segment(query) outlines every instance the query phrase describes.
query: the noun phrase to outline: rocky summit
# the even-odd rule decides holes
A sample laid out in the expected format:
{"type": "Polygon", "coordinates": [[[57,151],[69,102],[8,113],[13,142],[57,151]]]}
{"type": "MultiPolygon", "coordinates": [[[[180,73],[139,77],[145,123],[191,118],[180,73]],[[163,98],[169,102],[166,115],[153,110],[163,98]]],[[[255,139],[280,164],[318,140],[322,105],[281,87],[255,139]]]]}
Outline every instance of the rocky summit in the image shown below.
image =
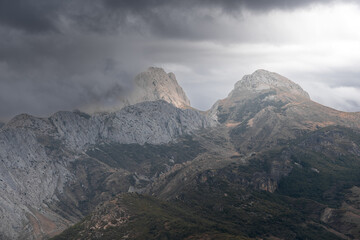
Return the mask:
{"type": "Polygon", "coordinates": [[[164,100],[170,103],[179,108],[186,108],[190,107],[190,102],[182,88],[178,83],[174,74],[172,73],[167,73],[161,68],[150,67],[148,70],[137,75],[134,81],[135,83],[135,88],[133,94],[132,92],[128,99],[130,105],[139,102],[147,101],[164,100]]]}
{"type": "Polygon", "coordinates": [[[247,91],[261,92],[261,91],[273,89],[279,92],[300,96],[305,98],[310,99],[308,93],[303,90],[299,85],[284,77],[276,73],[271,72],[264,70],[256,70],[253,74],[249,75],[245,75],[242,79],[235,84],[234,90],[230,93],[229,97],[240,92],[247,91]]]}
{"type": "Polygon", "coordinates": [[[0,239],[142,239],[360,239],[360,176],[360,114],[342,112],[314,103],[300,86],[279,74],[261,70],[245,76],[238,82],[227,98],[217,101],[210,110],[204,113],[188,107],[190,103],[173,75],[157,68],[150,68],[136,77],[134,95],[129,95],[117,111],[88,114],[79,111],[69,112],[58,112],[47,118],[39,118],[24,114],[15,117],[0,129],[0,239]]]}
{"type": "Polygon", "coordinates": [[[101,102],[103,101],[93,103],[89,106],[83,107],[80,109],[88,113],[103,112],[115,111],[119,110],[123,107],[146,101],[152,101],[163,100],[174,105],[175,107],[182,108],[190,108],[190,102],[182,88],[178,83],[174,74],[172,73],[167,73],[161,68],[151,67],[136,76],[132,83],[132,87],[125,93],[121,88],[113,88],[105,97],[107,103],[101,102]]]}
{"type": "Polygon", "coordinates": [[[257,70],[253,74],[244,76],[235,86],[227,98],[217,101],[212,108],[208,111],[209,116],[228,127],[233,140],[237,142],[236,147],[242,151],[246,149],[258,150],[272,147],[283,141],[300,136],[306,132],[313,131],[324,127],[338,125],[357,128],[360,128],[360,115],[357,113],[347,113],[338,111],[324,106],[312,101],[309,96],[299,85],[280,75],[263,70],[257,70]]]}

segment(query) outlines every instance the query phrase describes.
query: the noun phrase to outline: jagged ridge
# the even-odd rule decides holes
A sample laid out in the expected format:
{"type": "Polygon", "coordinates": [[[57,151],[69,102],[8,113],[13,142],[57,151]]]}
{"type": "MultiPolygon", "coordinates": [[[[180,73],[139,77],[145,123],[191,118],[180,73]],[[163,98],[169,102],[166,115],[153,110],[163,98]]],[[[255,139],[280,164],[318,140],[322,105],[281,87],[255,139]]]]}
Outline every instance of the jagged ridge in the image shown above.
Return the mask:
{"type": "Polygon", "coordinates": [[[82,152],[93,145],[103,143],[142,144],[146,143],[157,144],[165,144],[184,134],[189,134],[198,129],[212,126],[212,122],[195,110],[189,109],[183,110],[175,107],[171,104],[164,101],[146,102],[123,108],[119,112],[98,114],[92,116],[79,112],[57,112],[49,118],[38,118],[24,114],[18,116],[11,120],[0,132],[0,184],[1,222],[0,231],[12,239],[18,238],[20,233],[24,233],[25,238],[32,239],[31,230],[38,237],[58,231],[67,224],[65,220],[52,211],[45,210],[48,204],[58,199],[56,193],[62,194],[64,186],[71,182],[76,181],[76,177],[68,169],[69,163],[81,156],[82,152]],[[41,216],[52,224],[62,222],[58,227],[43,228],[36,232],[36,222],[41,220],[41,216]],[[29,225],[24,228],[24,223],[29,225]]]}

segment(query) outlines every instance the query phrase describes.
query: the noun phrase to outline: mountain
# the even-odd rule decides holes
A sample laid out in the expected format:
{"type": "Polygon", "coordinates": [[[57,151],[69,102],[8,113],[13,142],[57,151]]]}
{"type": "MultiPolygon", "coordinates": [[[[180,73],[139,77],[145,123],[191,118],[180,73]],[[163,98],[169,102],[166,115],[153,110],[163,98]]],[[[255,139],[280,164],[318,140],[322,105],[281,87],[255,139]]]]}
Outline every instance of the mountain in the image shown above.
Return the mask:
{"type": "Polygon", "coordinates": [[[322,239],[358,239],[360,235],[360,197],[358,188],[360,180],[357,174],[360,170],[360,147],[359,113],[348,113],[340,112],[313,102],[301,87],[280,75],[263,70],[259,70],[236,83],[234,89],[227,98],[217,102],[207,113],[210,118],[218,120],[219,124],[211,128],[206,128],[192,136],[192,150],[201,147],[193,159],[173,166],[145,187],[144,195],[120,194],[110,201],[99,205],[97,209],[80,223],[69,229],[54,239],[91,239],[97,236],[103,239],[125,238],[136,239],[322,239]]]}
{"type": "MultiPolygon", "coordinates": [[[[163,100],[153,101],[146,101],[133,105],[125,107],[118,111],[107,113],[101,113],[90,115],[79,111],[69,112],[58,112],[47,118],[39,118],[25,114],[18,115],[8,122],[0,131],[0,227],[1,239],[42,239],[60,232],[66,227],[78,221],[87,214],[90,209],[108,195],[113,195],[112,190],[118,192],[131,190],[135,191],[139,184],[133,183],[131,179],[150,179],[178,161],[175,148],[183,150],[180,145],[173,142],[183,135],[187,135],[200,129],[212,126],[215,123],[194,109],[180,109],[172,105],[183,102],[174,102],[181,89],[174,87],[176,81],[173,76],[166,87],[163,77],[165,72],[158,69],[152,69],[141,76],[137,82],[145,84],[153,74],[159,74],[160,79],[156,82],[162,84],[155,94],[160,98],[169,94],[175,97],[167,99],[170,103],[163,100]],[[161,148],[157,147],[163,145],[170,146],[173,156],[159,157],[158,161],[144,164],[137,162],[122,166],[112,164],[109,159],[97,159],[96,155],[102,156],[102,150],[111,148],[118,153],[129,150],[129,155],[147,152],[143,149],[147,149],[150,155],[155,151],[161,152],[161,148]],[[115,189],[107,188],[106,184],[111,184],[117,181],[124,181],[115,189]],[[170,163],[169,157],[174,158],[170,163]],[[100,192],[97,188],[104,188],[100,192]],[[161,92],[162,88],[168,91],[161,92]]],[[[130,157],[124,153],[122,157],[130,161],[130,157]]],[[[138,99],[148,99],[148,95],[138,99]]],[[[191,151],[181,155],[192,154],[191,151]]],[[[185,138],[185,142],[192,141],[185,138]]]]}
{"type": "Polygon", "coordinates": [[[172,73],[166,73],[162,68],[150,67],[145,71],[137,75],[133,81],[132,87],[126,92],[119,87],[115,87],[104,96],[105,101],[100,101],[89,106],[80,108],[87,113],[117,111],[126,106],[127,106],[146,101],[152,101],[163,100],[174,105],[175,107],[182,108],[190,108],[190,101],[181,87],[178,83],[174,74],[172,73]]]}
{"type": "MultiPolygon", "coordinates": [[[[81,112],[59,112],[48,118],[37,118],[27,115],[17,116],[0,130],[0,173],[0,183],[1,239],[45,239],[62,231],[68,226],[74,225],[53,239],[360,239],[360,177],[360,114],[340,112],[313,102],[302,88],[279,74],[259,70],[239,80],[227,98],[217,101],[207,113],[201,113],[191,108],[181,109],[172,104],[176,100],[143,102],[123,108],[119,111],[89,115],[81,112]]],[[[172,82],[165,92],[153,94],[160,96],[176,96],[172,82]]],[[[151,86],[152,80],[145,73],[144,84],[151,86]]],[[[155,69],[160,74],[155,78],[162,78],[166,72],[155,69]]]]}
{"type": "Polygon", "coordinates": [[[135,81],[134,79],[135,85],[134,91],[127,99],[129,106],[139,102],[148,101],[164,100],[170,103],[179,108],[186,108],[190,107],[190,101],[187,97],[181,86],[179,86],[175,76],[173,73],[167,73],[161,68],[150,67],[147,71],[143,72],[136,76],[135,81]]]}
{"type": "Polygon", "coordinates": [[[312,131],[328,126],[340,125],[352,128],[360,128],[360,113],[347,113],[338,111],[324,106],[312,101],[307,93],[298,85],[278,74],[262,70],[257,70],[253,74],[244,76],[241,80],[236,83],[234,89],[227,98],[219,101],[210,109],[209,115],[216,119],[221,123],[229,127],[231,137],[240,152],[255,151],[265,148],[270,148],[279,144],[284,141],[297,137],[307,132],[312,131]]]}

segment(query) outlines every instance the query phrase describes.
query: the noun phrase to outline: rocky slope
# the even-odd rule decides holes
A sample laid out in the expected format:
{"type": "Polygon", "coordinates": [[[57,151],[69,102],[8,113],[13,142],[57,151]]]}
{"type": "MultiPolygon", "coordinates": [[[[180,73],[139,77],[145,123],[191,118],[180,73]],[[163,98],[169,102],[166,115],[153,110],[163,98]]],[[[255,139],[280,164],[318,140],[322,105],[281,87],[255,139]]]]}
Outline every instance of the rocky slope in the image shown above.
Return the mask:
{"type": "MultiPolygon", "coordinates": [[[[114,181],[120,181],[124,176],[140,170],[134,169],[129,172],[120,167],[114,168],[87,155],[88,149],[98,149],[102,146],[114,144],[123,145],[135,144],[139,145],[150,144],[154,145],[167,144],[174,141],[183,135],[190,134],[199,129],[213,126],[213,122],[196,110],[176,108],[173,104],[187,104],[189,101],[181,102],[177,94],[183,93],[181,89],[173,86],[176,82],[175,77],[170,74],[167,79],[162,79],[164,72],[158,69],[152,69],[139,77],[138,82],[146,87],[148,77],[159,78],[157,83],[161,83],[161,87],[168,89],[164,94],[159,87],[153,98],[164,98],[171,103],[162,100],[156,101],[148,101],[122,108],[120,111],[90,115],[78,111],[72,112],[58,112],[48,118],[38,118],[25,114],[17,116],[7,123],[0,131],[0,225],[1,239],[39,239],[56,234],[70,224],[80,220],[88,210],[79,205],[82,200],[91,201],[91,199],[83,199],[85,194],[83,188],[98,187],[109,179],[101,179],[105,175],[114,181]],[[95,183],[84,181],[92,177],[95,183]],[[174,98],[165,98],[168,93],[174,98]],[[162,81],[169,81],[169,87],[162,81]],[[78,182],[84,182],[79,187],[78,182]]],[[[125,181],[121,191],[127,191],[132,184],[125,181]]],[[[134,101],[154,100],[147,95],[134,101]]],[[[88,196],[94,198],[102,192],[95,192],[93,196],[88,196]]]]}

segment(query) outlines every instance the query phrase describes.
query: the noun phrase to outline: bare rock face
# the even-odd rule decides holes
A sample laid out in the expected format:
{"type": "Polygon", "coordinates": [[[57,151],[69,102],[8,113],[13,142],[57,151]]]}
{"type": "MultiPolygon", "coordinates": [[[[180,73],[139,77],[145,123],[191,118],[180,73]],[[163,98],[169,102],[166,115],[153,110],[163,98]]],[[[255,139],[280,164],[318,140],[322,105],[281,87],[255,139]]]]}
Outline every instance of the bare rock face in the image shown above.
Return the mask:
{"type": "Polygon", "coordinates": [[[192,133],[199,129],[213,126],[213,122],[196,110],[188,109],[180,109],[165,101],[156,101],[154,102],[144,102],[126,107],[116,112],[91,115],[80,112],[58,112],[48,118],[38,118],[25,114],[17,116],[0,129],[0,227],[1,239],[41,239],[56,234],[70,224],[69,219],[60,215],[52,207],[63,193],[65,186],[77,181],[77,176],[69,169],[69,165],[74,161],[83,157],[86,150],[93,145],[110,143],[131,144],[164,144],[174,140],[182,135],[192,133]]]}
{"type": "Polygon", "coordinates": [[[113,89],[105,98],[110,100],[110,104],[104,104],[103,101],[81,109],[82,110],[89,113],[117,111],[124,107],[146,101],[152,101],[163,100],[173,105],[178,108],[190,108],[190,102],[182,88],[178,83],[174,74],[172,73],[167,73],[161,68],[151,67],[136,76],[133,82],[133,87],[127,92],[125,92],[121,89],[113,89]]]}
{"type": "Polygon", "coordinates": [[[150,101],[163,100],[168,102],[179,108],[186,108],[190,106],[190,102],[182,88],[179,85],[174,74],[172,73],[166,73],[163,69],[159,68],[151,67],[146,71],[138,75],[135,79],[135,87],[134,91],[128,98],[129,103],[132,104],[145,101],[150,101]]]}
{"type": "Polygon", "coordinates": [[[252,74],[246,75],[239,81],[235,85],[233,90],[229,94],[227,98],[217,101],[208,112],[209,117],[210,117],[221,122],[230,120],[235,121],[235,119],[230,119],[228,118],[224,119],[223,110],[232,108],[233,109],[238,105],[248,102],[248,105],[259,105],[259,102],[250,102],[248,101],[263,95],[261,102],[285,103],[286,102],[311,102],[310,98],[307,92],[302,89],[299,85],[284,77],[278,74],[264,70],[257,70],[252,74]]]}
{"type": "Polygon", "coordinates": [[[253,74],[249,75],[245,75],[241,80],[236,83],[233,91],[229,95],[231,98],[234,94],[238,94],[240,92],[250,91],[253,92],[259,92],[272,89],[276,90],[279,92],[285,92],[285,93],[310,99],[308,93],[303,90],[299,85],[284,77],[276,73],[263,70],[256,70],[253,74]]]}

